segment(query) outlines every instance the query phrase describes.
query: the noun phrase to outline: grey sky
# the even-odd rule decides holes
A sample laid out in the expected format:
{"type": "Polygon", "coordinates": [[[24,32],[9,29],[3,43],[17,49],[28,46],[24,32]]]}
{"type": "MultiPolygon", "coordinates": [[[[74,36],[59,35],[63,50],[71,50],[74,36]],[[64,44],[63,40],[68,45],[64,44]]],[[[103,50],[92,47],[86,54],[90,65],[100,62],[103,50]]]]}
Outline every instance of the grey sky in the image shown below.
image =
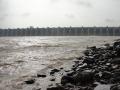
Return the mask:
{"type": "Polygon", "coordinates": [[[3,28],[7,28],[26,27],[30,26],[39,27],[54,27],[62,26],[60,27],[71,26],[112,26],[119,26],[120,24],[120,9],[119,11],[120,5],[120,0],[0,0],[0,27],[3,28]]]}

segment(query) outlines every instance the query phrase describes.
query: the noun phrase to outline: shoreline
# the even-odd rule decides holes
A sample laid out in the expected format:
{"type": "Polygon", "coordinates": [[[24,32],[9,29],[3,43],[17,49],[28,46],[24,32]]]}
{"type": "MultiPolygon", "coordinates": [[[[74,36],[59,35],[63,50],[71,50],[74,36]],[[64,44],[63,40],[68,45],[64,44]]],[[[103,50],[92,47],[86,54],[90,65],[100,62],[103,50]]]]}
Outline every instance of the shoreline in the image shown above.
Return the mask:
{"type": "Polygon", "coordinates": [[[96,46],[90,47],[87,48],[84,52],[84,56],[81,57],[76,59],[77,60],[73,61],[74,63],[70,69],[61,77],[59,85],[57,82],[55,86],[54,85],[48,86],[47,90],[119,90],[120,86],[120,67],[120,40],[116,40],[118,41],[114,41],[113,44],[108,44],[108,43],[103,46],[105,47],[101,47],[97,48],[96,46]]]}

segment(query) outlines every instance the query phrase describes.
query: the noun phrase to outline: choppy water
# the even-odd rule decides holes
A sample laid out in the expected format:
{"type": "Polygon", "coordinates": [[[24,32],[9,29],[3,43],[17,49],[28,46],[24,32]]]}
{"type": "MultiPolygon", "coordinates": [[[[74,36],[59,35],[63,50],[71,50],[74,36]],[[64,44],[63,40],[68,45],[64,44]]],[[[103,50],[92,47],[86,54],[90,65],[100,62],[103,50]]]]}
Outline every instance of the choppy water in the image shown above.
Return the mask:
{"type": "MultiPolygon", "coordinates": [[[[80,56],[82,51],[88,46],[98,45],[96,46],[103,45],[101,44],[111,42],[116,39],[119,39],[120,37],[114,36],[108,36],[104,37],[100,36],[62,36],[63,37],[57,36],[48,36],[50,37],[45,36],[43,37],[0,37],[0,90],[9,90],[13,90],[13,89],[15,87],[11,87],[12,82],[14,82],[14,79],[19,79],[19,77],[27,75],[31,75],[45,68],[56,64],[56,63],[59,65],[62,65],[56,62],[63,62],[61,63],[68,62],[76,57],[80,56]]],[[[15,90],[17,90],[18,89],[14,89],[15,90]]],[[[26,90],[25,88],[24,90],[26,90]]]]}

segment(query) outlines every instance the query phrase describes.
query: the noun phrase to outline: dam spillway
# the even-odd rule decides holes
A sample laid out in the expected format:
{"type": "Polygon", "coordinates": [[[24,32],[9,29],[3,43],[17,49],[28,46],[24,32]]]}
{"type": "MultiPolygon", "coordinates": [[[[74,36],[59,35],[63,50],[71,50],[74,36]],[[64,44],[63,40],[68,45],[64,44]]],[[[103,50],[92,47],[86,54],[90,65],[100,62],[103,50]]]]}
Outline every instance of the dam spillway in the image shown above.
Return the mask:
{"type": "Polygon", "coordinates": [[[31,27],[29,28],[25,28],[9,29],[0,29],[0,36],[120,36],[120,27],[65,27],[49,28],[50,27],[46,28],[35,28],[31,27]]]}

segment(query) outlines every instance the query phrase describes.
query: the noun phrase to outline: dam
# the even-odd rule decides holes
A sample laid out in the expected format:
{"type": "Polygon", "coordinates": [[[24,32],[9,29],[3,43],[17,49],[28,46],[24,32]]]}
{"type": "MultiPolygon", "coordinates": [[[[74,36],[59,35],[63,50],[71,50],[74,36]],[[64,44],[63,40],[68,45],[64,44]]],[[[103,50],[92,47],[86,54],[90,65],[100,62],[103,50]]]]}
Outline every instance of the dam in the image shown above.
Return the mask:
{"type": "Polygon", "coordinates": [[[0,36],[120,36],[120,27],[56,27],[58,28],[54,27],[50,28],[52,27],[42,28],[36,28],[30,27],[28,28],[24,28],[8,29],[0,29],[0,36]]]}

